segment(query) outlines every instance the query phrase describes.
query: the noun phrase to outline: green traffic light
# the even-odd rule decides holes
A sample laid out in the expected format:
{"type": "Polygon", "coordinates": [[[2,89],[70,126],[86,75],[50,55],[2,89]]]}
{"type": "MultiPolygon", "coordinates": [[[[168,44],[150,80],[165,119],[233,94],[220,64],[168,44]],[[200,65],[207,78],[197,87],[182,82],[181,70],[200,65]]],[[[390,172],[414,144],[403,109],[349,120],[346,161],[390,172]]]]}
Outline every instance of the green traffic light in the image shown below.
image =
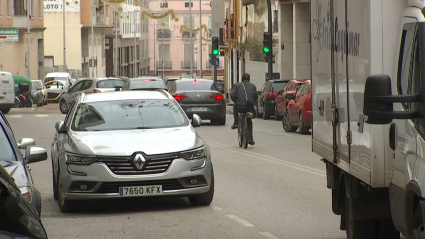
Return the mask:
{"type": "Polygon", "coordinates": [[[218,55],[219,51],[216,49],[214,49],[213,52],[214,55],[218,55]]]}
{"type": "Polygon", "coordinates": [[[271,50],[269,48],[265,47],[264,46],[263,50],[266,54],[267,53],[271,50]]]}

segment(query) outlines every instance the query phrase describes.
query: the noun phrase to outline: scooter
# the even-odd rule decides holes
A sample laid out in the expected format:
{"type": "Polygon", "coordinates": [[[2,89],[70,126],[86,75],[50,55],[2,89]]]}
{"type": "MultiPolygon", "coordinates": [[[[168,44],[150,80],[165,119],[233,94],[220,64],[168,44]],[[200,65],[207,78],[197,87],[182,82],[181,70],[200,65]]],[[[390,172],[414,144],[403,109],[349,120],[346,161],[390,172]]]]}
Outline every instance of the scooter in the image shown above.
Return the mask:
{"type": "Polygon", "coordinates": [[[24,83],[19,83],[21,84],[18,84],[19,91],[15,97],[15,108],[32,107],[33,101],[32,103],[31,91],[28,84],[24,83]]]}

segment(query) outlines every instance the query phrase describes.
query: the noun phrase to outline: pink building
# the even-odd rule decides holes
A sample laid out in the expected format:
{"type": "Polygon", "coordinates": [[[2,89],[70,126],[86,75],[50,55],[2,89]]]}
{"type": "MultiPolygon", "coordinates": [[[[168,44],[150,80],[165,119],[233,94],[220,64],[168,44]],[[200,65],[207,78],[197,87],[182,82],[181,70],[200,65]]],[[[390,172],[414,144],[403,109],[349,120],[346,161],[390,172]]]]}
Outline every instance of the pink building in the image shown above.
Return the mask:
{"type": "MultiPolygon", "coordinates": [[[[157,74],[161,77],[164,71],[164,77],[177,76],[190,72],[191,51],[190,38],[189,0],[178,1],[156,0],[149,1],[149,14],[145,14],[145,21],[148,21],[149,29],[149,45],[150,67],[150,74],[157,74]]],[[[211,13],[210,0],[201,0],[201,15],[200,12],[200,0],[192,0],[192,7],[193,51],[193,70],[196,75],[200,77],[201,66],[204,78],[211,78],[213,67],[209,62],[209,55],[211,52],[211,13]],[[202,49],[200,46],[200,14],[202,17],[202,49]]],[[[218,71],[225,65],[221,56],[218,62],[218,71]]]]}

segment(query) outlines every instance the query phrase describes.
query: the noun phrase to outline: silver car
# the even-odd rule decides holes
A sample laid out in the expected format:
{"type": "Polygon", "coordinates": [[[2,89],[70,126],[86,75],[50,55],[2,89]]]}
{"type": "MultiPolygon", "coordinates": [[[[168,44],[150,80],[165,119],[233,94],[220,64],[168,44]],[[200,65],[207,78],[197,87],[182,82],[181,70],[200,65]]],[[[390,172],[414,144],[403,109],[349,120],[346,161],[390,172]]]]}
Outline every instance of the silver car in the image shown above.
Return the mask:
{"type": "Polygon", "coordinates": [[[77,97],[83,93],[87,94],[92,93],[98,93],[115,91],[116,87],[123,87],[125,80],[118,78],[83,78],[76,82],[76,84],[66,92],[63,92],[59,99],[59,106],[60,110],[63,114],[67,113],[70,105],[77,97]]]}
{"type": "Polygon", "coordinates": [[[179,105],[168,92],[161,90],[154,91],[120,91],[97,94],[82,94],[72,104],[64,121],[57,122],[55,126],[56,132],[51,148],[54,198],[58,200],[59,207],[62,212],[71,212],[80,200],[95,199],[161,196],[187,196],[193,205],[208,205],[212,202],[214,191],[214,183],[213,168],[209,146],[199,136],[193,128],[201,125],[201,118],[195,114],[191,123],[179,105]]]}

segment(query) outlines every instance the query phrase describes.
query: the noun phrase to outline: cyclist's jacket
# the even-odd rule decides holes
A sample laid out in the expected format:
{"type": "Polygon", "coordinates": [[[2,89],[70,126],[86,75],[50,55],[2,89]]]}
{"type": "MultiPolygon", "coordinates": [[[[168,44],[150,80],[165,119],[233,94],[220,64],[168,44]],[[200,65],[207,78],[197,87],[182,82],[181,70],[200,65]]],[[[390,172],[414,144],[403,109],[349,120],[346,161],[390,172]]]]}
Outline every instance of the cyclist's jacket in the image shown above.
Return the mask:
{"type": "Polygon", "coordinates": [[[256,86],[248,81],[244,81],[242,82],[236,83],[232,89],[230,95],[232,100],[237,108],[246,108],[248,102],[254,106],[258,99],[257,89],[256,86]]]}

